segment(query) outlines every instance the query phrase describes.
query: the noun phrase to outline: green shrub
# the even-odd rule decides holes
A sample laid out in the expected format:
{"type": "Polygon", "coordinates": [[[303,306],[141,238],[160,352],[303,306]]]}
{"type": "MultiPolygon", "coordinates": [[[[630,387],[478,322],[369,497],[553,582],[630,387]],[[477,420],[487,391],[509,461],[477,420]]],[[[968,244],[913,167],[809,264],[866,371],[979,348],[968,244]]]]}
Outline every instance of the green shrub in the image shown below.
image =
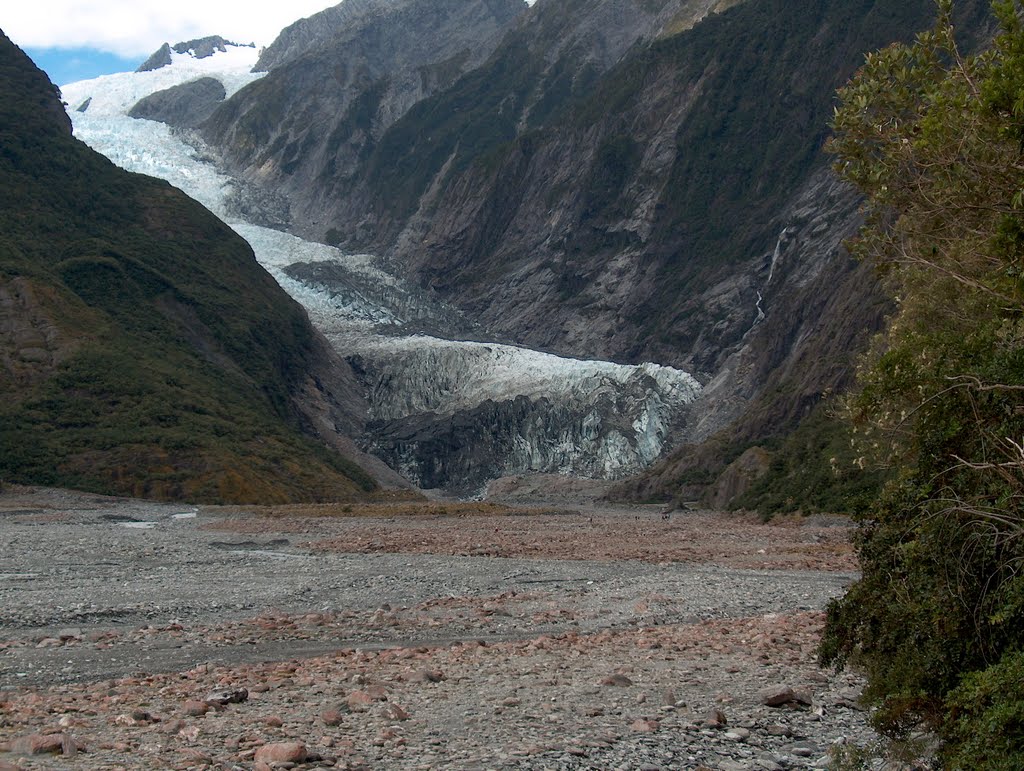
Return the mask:
{"type": "Polygon", "coordinates": [[[960,685],[949,697],[951,748],[944,760],[948,768],[966,771],[984,768],[993,771],[1017,771],[1024,768],[1024,652],[1014,651],[1005,654],[999,662],[981,671],[968,674],[960,685]]]}
{"type": "Polygon", "coordinates": [[[942,752],[951,768],[994,769],[1022,768],[1024,696],[1019,652],[1024,648],[1024,585],[1019,574],[1024,556],[1024,312],[1020,267],[1024,261],[1023,168],[1019,162],[1024,140],[1024,32],[1018,2],[995,3],[1002,29],[986,52],[965,55],[954,38],[950,2],[940,0],[938,25],[911,45],[891,47],[869,57],[859,75],[842,91],[831,147],[839,158],[838,171],[868,196],[867,222],[854,248],[887,271],[900,305],[884,339],[864,360],[857,390],[847,403],[863,457],[894,468],[894,477],[864,514],[857,545],[863,575],[844,598],[831,604],[821,654],[824,662],[862,666],[868,676],[867,698],[877,706],[875,725],[896,738],[924,725],[946,742],[942,752]]]}

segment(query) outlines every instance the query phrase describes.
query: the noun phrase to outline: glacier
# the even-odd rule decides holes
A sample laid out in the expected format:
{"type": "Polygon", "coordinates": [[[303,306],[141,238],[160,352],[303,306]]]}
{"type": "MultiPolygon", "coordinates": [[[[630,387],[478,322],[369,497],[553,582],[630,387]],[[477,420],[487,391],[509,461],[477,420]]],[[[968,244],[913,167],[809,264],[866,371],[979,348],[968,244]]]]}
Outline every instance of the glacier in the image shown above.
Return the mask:
{"type": "Polygon", "coordinates": [[[203,59],[175,53],[171,65],[149,72],[116,74],[60,86],[77,137],[125,169],[165,179],[200,202],[249,242],[259,263],[306,309],[312,323],[353,367],[365,389],[371,412],[363,445],[419,486],[468,495],[479,494],[491,479],[515,474],[554,473],[613,479],[636,473],[657,460],[671,445],[702,387],[689,373],[653,363],[634,365],[568,358],[498,340],[427,291],[408,284],[374,255],[350,254],[241,219],[227,202],[242,183],[219,171],[215,158],[193,134],[126,115],[139,98],[204,76],[220,79],[229,96],[263,74],[250,72],[258,53],[251,47],[232,47],[203,59]]]}

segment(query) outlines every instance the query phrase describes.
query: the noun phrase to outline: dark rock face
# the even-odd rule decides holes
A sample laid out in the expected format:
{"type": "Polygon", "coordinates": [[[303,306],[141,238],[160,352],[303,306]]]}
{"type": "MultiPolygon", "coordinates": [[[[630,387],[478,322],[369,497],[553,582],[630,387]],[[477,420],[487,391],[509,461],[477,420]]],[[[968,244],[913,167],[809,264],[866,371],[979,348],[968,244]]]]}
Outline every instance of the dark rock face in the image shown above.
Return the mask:
{"type": "Polygon", "coordinates": [[[138,68],[136,72],[143,72],[157,70],[172,63],[171,52],[171,48],[169,44],[165,42],[161,47],[147,58],[138,68]]]}
{"type": "MultiPolygon", "coordinates": [[[[459,136],[466,135],[468,150],[486,153],[492,149],[474,134],[498,130],[490,139],[499,143],[515,137],[517,127],[532,128],[564,102],[583,93],[638,40],[651,37],[669,25],[687,26],[724,0],[611,0],[540,3],[528,13],[522,0],[474,0],[470,2],[411,0],[393,3],[366,0],[357,4],[348,2],[292,26],[266,51],[257,68],[269,67],[270,75],[233,96],[204,127],[205,139],[220,148],[230,169],[251,183],[275,186],[291,199],[294,231],[317,240],[382,250],[399,234],[364,184],[376,171],[420,179],[418,167],[425,160],[439,176],[459,136]],[[408,127],[382,149],[378,145],[388,129],[418,103],[453,86],[465,75],[471,87],[430,108],[431,119],[444,125],[428,129],[431,136],[445,135],[445,147],[406,147],[425,125],[419,115],[407,119],[408,127]]],[[[399,190],[397,205],[404,205],[408,195],[399,190]]],[[[425,185],[442,181],[435,177],[419,180],[425,185]]]]}
{"type": "MultiPolygon", "coordinates": [[[[828,163],[818,152],[827,132],[832,95],[859,62],[863,51],[888,42],[890,33],[878,31],[868,11],[877,3],[783,3],[755,0],[710,17],[691,31],[637,48],[574,101],[566,99],[530,132],[559,83],[542,72],[516,92],[514,62],[542,59],[509,38],[486,67],[418,106],[384,135],[349,191],[336,203],[325,201],[340,244],[389,253],[413,275],[495,332],[541,348],[579,355],[635,361],[650,359],[715,376],[758,318],[757,293],[768,275],[772,253],[785,224],[780,217],[812,174],[828,163]],[[461,104],[483,103],[489,115],[509,102],[509,118],[497,126],[453,117],[461,104]]],[[[577,82],[593,71],[575,50],[563,64],[577,82]]],[[[537,5],[529,22],[538,24],[553,10],[537,5]]],[[[920,19],[925,24],[929,3],[922,1],[920,19]]],[[[815,253],[789,258],[814,262],[815,253]]],[[[534,39],[545,36],[524,23],[534,39]]]]}
{"type": "Polygon", "coordinates": [[[214,78],[206,77],[157,92],[142,99],[132,107],[128,114],[132,117],[157,121],[179,128],[195,128],[211,115],[219,103],[225,99],[226,92],[222,83],[214,78]]]}
{"type": "MultiPolygon", "coordinates": [[[[394,2],[347,2],[292,26],[265,53],[258,67],[270,67],[268,75],[238,92],[215,112],[202,131],[207,140],[220,149],[229,168],[252,184],[275,189],[290,200],[293,230],[299,231],[297,223],[320,223],[324,200],[329,200],[346,181],[380,135],[415,103],[453,82],[458,76],[482,62],[497,43],[500,35],[527,6],[520,0],[404,0],[394,2]]],[[[317,236],[323,240],[326,227],[316,224],[317,236]]]]}

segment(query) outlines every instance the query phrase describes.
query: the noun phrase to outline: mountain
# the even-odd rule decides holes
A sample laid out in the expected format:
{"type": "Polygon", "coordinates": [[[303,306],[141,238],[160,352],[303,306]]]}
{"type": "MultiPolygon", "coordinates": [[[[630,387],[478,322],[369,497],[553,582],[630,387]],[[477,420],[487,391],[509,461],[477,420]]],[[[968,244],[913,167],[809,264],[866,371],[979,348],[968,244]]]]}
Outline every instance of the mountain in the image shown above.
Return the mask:
{"type": "Polygon", "coordinates": [[[361,496],[377,485],[354,461],[325,445],[352,446],[346,435],[360,431],[366,408],[349,368],[311,327],[306,314],[256,262],[248,245],[209,211],[163,181],[123,171],[74,138],[57,89],[5,35],[0,37],[0,480],[66,486],[98,492],[206,502],[267,502],[361,496]]]}
{"type": "MultiPolygon", "coordinates": [[[[282,190],[290,205],[292,231],[352,250],[381,254],[409,283],[428,289],[494,336],[563,355],[628,362],[655,361],[695,373],[705,386],[673,440],[687,447],[652,479],[638,483],[636,494],[664,496],[696,477],[704,488],[747,446],[779,440],[818,411],[822,399],[851,382],[857,352],[881,325],[888,307],[868,267],[855,265],[841,245],[858,228],[857,197],[834,178],[822,151],[835,94],[869,52],[928,27],[934,11],[932,0],[743,0],[541,0],[519,17],[484,62],[439,81],[393,120],[377,121],[381,105],[372,89],[348,104],[328,132],[298,134],[295,125],[320,115],[322,94],[297,75],[310,54],[300,54],[224,103],[201,129],[235,175],[282,190]]],[[[987,25],[987,2],[958,3],[960,27],[981,37],[987,25]]]]}
{"type": "MultiPolygon", "coordinates": [[[[173,60],[172,51],[178,54],[187,54],[198,59],[210,57],[216,52],[225,52],[229,46],[238,48],[239,44],[229,41],[219,36],[210,36],[177,43],[173,47],[166,42],[155,52],[138,68],[138,72],[152,71],[170,65],[173,60]]],[[[254,48],[255,44],[249,43],[248,47],[254,48]]]]}
{"type": "MultiPolygon", "coordinates": [[[[687,372],[648,363],[634,366],[559,356],[496,340],[433,294],[397,276],[372,255],[349,254],[253,222],[266,216],[273,192],[260,193],[214,166],[214,156],[194,135],[150,120],[133,119],[140,105],[205,80],[217,81],[229,95],[262,76],[252,72],[256,51],[230,47],[202,60],[179,54],[169,66],[145,73],[120,73],[64,86],[69,103],[88,106],[72,111],[74,134],[123,168],[160,177],[179,187],[226,221],[251,245],[258,262],[305,308],[338,354],[350,362],[370,413],[358,441],[418,485],[477,495],[492,478],[523,473],[553,472],[621,479],[646,467],[663,452],[700,387],[687,372]]],[[[387,467],[378,461],[376,469],[384,475],[387,467]]]]}
{"type": "MultiPolygon", "coordinates": [[[[539,2],[486,63],[443,91],[419,103],[386,132],[352,177],[334,177],[326,167],[324,190],[334,190],[336,219],[324,222],[321,236],[345,246],[386,253],[413,275],[493,330],[550,350],[632,361],[648,358],[714,376],[758,318],[758,295],[787,218],[827,164],[821,153],[835,90],[857,67],[864,53],[927,24],[932,2],[781,0],[752,0],[711,15],[689,30],[614,50],[587,26],[578,46],[573,31],[612,2],[539,2]],[[618,52],[625,55],[610,71],[600,71],[618,52]],[[603,61],[591,52],[608,51],[603,61]]],[[[781,258],[800,262],[790,238],[781,258]]],[[[760,306],[766,315],[773,310],[770,296],[760,306]]]]}
{"type": "MultiPolygon", "coordinates": [[[[204,126],[204,137],[223,150],[227,168],[235,173],[245,168],[247,180],[284,195],[292,206],[292,221],[314,222],[320,219],[323,199],[356,166],[378,137],[416,102],[445,87],[486,58],[510,24],[528,7],[522,0],[349,0],[290,27],[262,55],[255,69],[270,71],[222,105],[204,126]]],[[[304,227],[293,231],[304,236],[304,227]]]]}

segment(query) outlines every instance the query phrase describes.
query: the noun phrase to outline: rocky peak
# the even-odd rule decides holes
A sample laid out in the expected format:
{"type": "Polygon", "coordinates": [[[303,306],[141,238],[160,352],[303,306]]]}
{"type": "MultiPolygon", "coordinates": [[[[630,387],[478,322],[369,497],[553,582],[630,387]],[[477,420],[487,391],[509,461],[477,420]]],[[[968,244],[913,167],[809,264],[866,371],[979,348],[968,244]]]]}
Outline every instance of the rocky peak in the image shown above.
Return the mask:
{"type": "Polygon", "coordinates": [[[138,68],[136,72],[144,72],[158,69],[172,64],[172,51],[179,54],[188,54],[197,59],[207,58],[217,52],[225,52],[228,46],[241,47],[255,47],[254,43],[240,44],[229,41],[217,35],[176,43],[173,47],[166,42],[158,49],[138,68]]]}
{"type": "Polygon", "coordinates": [[[275,41],[262,52],[254,70],[258,72],[268,71],[273,68],[298,57],[334,40],[342,30],[354,28],[364,19],[374,13],[384,13],[389,6],[394,5],[388,0],[346,0],[338,5],[326,9],[307,18],[298,20],[281,31],[275,41]]]}

